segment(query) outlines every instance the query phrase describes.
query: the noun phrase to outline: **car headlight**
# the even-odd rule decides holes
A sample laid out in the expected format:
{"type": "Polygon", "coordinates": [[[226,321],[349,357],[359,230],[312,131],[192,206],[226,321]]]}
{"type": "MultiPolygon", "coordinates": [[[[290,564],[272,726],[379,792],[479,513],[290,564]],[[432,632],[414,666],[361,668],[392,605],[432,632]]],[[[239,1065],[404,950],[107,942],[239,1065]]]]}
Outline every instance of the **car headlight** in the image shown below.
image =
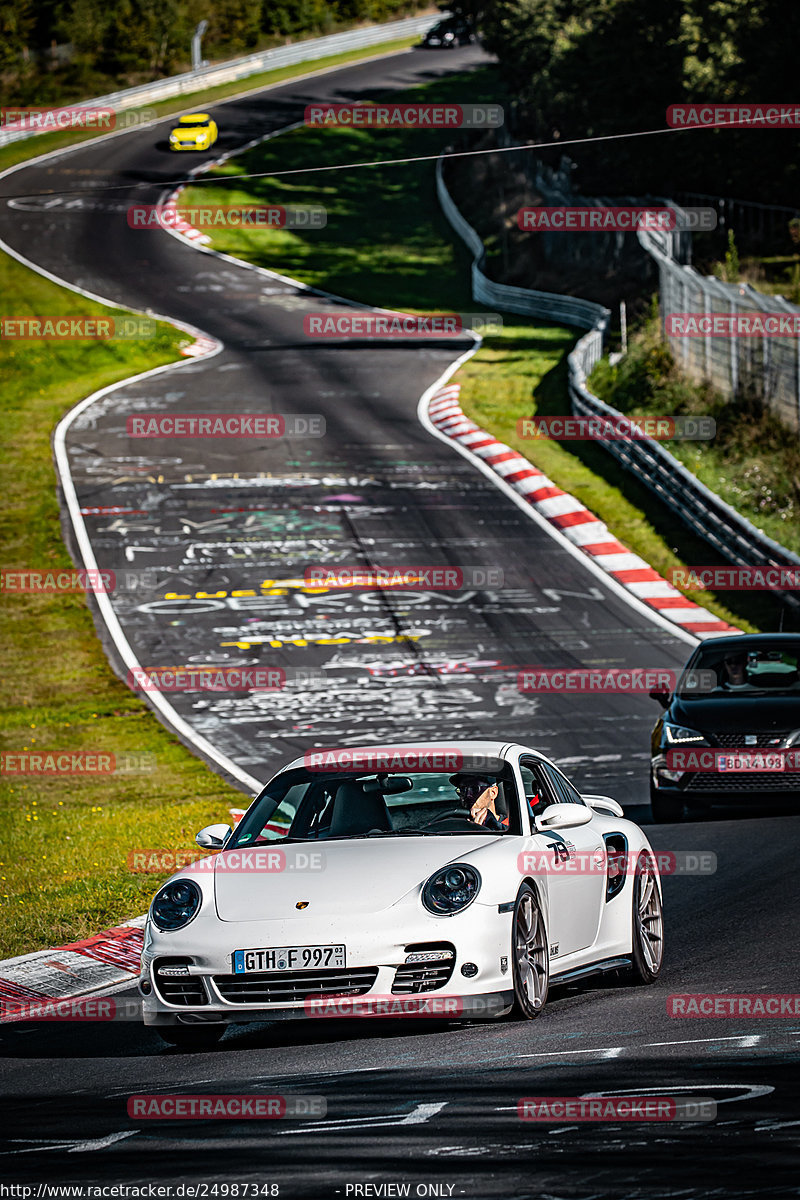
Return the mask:
{"type": "Polygon", "coordinates": [[[708,744],[704,735],[696,730],[669,722],[665,721],[663,727],[663,739],[666,745],[685,744],[708,744]]]}
{"type": "Polygon", "coordinates": [[[202,894],[197,884],[190,880],[179,879],[166,883],[158,892],[151,905],[150,915],[153,922],[163,931],[172,931],[180,929],[189,923],[199,910],[202,900],[202,894]]]}
{"type": "Polygon", "coordinates": [[[452,915],[465,909],[476,897],[481,885],[481,877],[475,868],[466,864],[457,864],[446,867],[430,877],[423,887],[422,902],[429,912],[435,915],[452,915]]]}

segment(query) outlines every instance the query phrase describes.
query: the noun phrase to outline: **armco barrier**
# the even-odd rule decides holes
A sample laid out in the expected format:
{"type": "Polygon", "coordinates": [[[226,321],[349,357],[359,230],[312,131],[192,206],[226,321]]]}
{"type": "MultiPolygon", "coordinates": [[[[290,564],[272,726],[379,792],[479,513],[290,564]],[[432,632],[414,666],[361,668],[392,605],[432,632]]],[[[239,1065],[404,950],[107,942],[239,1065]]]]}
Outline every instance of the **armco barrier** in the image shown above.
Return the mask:
{"type": "Polygon", "coordinates": [[[597,331],[602,347],[602,336],[607,326],[610,315],[609,310],[600,305],[581,299],[497,283],[487,277],[483,270],[485,259],[485,250],[479,235],[463,217],[450,195],[443,178],[443,159],[438,159],[436,166],[436,186],[439,203],[449,223],[473,253],[471,272],[473,298],[478,301],[500,307],[507,311],[564,323],[597,331]]]}
{"type": "MultiPolygon", "coordinates": [[[[320,38],[310,39],[288,46],[278,47],[241,58],[72,104],[69,108],[110,108],[117,111],[160,101],[234,81],[256,74],[326,57],[423,33],[446,14],[437,12],[379,25],[370,26],[320,38]]],[[[40,130],[10,128],[0,129],[0,146],[36,135],[40,130]]]]}
{"type": "MultiPolygon", "coordinates": [[[[600,444],[645,485],[692,530],[712,546],[727,561],[737,565],[800,566],[800,558],[764,534],[698,480],[660,444],[649,438],[632,441],[607,441],[600,444]]],[[[608,309],[589,301],[497,283],[484,274],[485,251],[480,237],[460,213],[445,184],[442,159],[437,161],[436,179],[437,195],[446,219],[472,252],[472,292],[475,299],[501,311],[508,311],[590,329],[577,343],[568,358],[568,385],[573,413],[580,415],[599,415],[618,419],[623,415],[594,396],[586,386],[586,378],[603,354],[603,338],[611,315],[608,309]]],[[[779,593],[792,607],[800,607],[800,600],[788,593],[779,593]]]]}

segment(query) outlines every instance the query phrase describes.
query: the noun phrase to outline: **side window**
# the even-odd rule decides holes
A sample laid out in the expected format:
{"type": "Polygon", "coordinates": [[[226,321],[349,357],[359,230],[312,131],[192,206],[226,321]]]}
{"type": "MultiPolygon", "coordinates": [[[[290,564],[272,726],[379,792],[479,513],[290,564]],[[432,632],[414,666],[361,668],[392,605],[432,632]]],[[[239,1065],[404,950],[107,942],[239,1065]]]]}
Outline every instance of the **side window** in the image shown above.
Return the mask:
{"type": "Polygon", "coordinates": [[[543,766],[530,760],[522,760],[520,764],[520,771],[523,782],[525,796],[529,812],[532,817],[539,815],[547,806],[560,800],[560,796],[556,793],[545,773],[543,766]]]}
{"type": "Polygon", "coordinates": [[[557,793],[559,802],[566,803],[575,803],[583,805],[585,803],[577,790],[561,772],[555,768],[548,767],[546,770],[548,777],[552,781],[553,790],[557,793]]]}
{"type": "Polygon", "coordinates": [[[255,844],[272,841],[287,836],[290,827],[295,817],[300,803],[307,789],[307,784],[302,782],[290,787],[265,825],[257,836],[255,844]]]}

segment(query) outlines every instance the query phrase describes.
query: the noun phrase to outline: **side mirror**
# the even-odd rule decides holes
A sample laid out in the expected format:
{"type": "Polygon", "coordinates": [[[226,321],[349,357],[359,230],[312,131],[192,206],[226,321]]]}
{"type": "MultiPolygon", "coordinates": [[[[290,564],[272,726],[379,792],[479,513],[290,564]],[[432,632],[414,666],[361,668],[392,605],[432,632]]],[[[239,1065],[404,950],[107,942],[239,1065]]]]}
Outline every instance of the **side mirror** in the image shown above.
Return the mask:
{"type": "Polygon", "coordinates": [[[557,803],[549,806],[542,814],[535,817],[534,825],[541,832],[585,825],[592,820],[593,810],[589,807],[571,803],[557,803]]]}
{"type": "Polygon", "coordinates": [[[198,846],[205,849],[217,850],[222,848],[225,840],[232,831],[231,826],[223,823],[218,823],[207,826],[200,830],[195,837],[195,841],[198,846]]]}
{"type": "Polygon", "coordinates": [[[583,795],[583,798],[593,809],[607,812],[622,818],[624,814],[622,806],[617,801],[612,798],[600,795],[583,795]]]}
{"type": "Polygon", "coordinates": [[[666,709],[669,705],[670,701],[670,693],[665,690],[654,689],[649,692],[650,697],[660,703],[662,707],[666,709]]]}

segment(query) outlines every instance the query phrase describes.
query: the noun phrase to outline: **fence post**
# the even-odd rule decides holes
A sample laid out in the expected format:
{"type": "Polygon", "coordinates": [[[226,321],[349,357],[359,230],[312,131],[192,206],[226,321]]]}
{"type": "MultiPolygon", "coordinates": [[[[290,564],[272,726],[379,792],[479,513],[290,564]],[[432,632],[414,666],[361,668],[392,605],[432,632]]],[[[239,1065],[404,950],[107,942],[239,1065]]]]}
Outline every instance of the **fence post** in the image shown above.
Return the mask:
{"type": "MultiPolygon", "coordinates": [[[[738,387],[739,374],[738,367],[738,339],[735,337],[730,337],[730,388],[732,396],[736,394],[738,387]]],[[[734,323],[739,310],[734,296],[731,294],[730,307],[731,315],[734,319],[734,323]]]]}

